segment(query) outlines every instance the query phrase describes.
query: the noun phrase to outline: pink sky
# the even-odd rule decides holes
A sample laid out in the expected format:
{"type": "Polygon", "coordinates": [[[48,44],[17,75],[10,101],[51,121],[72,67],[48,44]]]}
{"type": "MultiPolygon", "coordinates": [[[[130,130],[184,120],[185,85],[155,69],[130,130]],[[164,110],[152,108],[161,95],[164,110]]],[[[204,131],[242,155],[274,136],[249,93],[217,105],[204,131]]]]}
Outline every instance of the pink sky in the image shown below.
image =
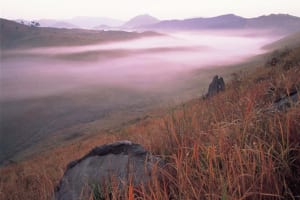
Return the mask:
{"type": "Polygon", "coordinates": [[[157,17],[161,19],[200,17],[206,17],[232,13],[246,17],[252,17],[265,14],[278,13],[290,14],[293,15],[300,16],[300,0],[186,0],[182,1],[176,0],[83,0],[28,0],[24,1],[16,0],[0,0],[0,16],[5,18],[12,19],[20,18],[27,19],[38,19],[45,18],[60,19],[71,18],[77,16],[88,16],[109,17],[123,20],[127,20],[135,15],[144,14],[149,14],[157,17]]]}

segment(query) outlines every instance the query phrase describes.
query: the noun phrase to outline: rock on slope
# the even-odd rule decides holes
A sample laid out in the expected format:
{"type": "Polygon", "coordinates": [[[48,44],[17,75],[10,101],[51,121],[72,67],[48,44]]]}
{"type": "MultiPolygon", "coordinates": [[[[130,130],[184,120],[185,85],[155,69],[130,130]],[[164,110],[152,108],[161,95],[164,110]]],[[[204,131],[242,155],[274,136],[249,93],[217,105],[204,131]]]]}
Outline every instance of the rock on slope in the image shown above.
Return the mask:
{"type": "Polygon", "coordinates": [[[161,161],[156,157],[149,154],[141,145],[133,143],[129,141],[122,141],[101,146],[95,148],[89,153],[82,158],[74,161],[69,164],[62,179],[56,189],[55,194],[55,199],[60,200],[76,200],[81,198],[86,199],[91,195],[95,193],[95,187],[98,190],[105,191],[107,187],[111,187],[113,181],[114,185],[117,185],[117,189],[122,189],[124,185],[128,184],[131,179],[134,186],[145,184],[149,181],[152,174],[152,167],[161,161]]]}

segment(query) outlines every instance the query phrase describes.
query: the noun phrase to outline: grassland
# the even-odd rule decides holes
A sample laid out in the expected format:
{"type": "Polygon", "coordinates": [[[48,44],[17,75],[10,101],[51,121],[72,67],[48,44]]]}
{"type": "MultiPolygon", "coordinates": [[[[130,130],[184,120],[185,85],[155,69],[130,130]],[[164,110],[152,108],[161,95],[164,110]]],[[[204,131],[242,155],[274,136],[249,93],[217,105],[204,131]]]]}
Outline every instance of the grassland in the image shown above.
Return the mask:
{"type": "Polygon", "coordinates": [[[300,42],[300,32],[298,32],[286,37],[285,37],[271,44],[265,46],[264,48],[270,50],[274,50],[281,49],[286,47],[291,48],[295,48],[299,46],[300,42]]]}
{"type": "MultiPolygon", "coordinates": [[[[256,61],[255,66],[233,74],[231,82],[227,84],[226,91],[206,100],[197,98],[171,109],[167,112],[158,111],[126,124],[122,128],[105,131],[100,131],[95,135],[55,148],[18,163],[13,163],[0,169],[0,199],[52,199],[53,189],[62,176],[66,166],[69,162],[86,154],[92,147],[103,144],[125,139],[141,144],[152,153],[165,159],[169,166],[162,171],[163,179],[153,178],[147,189],[128,186],[124,199],[164,199],[298,199],[300,195],[300,142],[300,110],[299,102],[283,112],[272,110],[273,103],[281,92],[287,93],[293,88],[299,92],[300,86],[300,69],[299,62],[300,48],[298,47],[288,54],[285,59],[293,61],[294,66],[287,68],[281,63],[271,67],[266,67],[264,62],[256,61]]],[[[117,199],[119,194],[115,193],[112,198],[117,199]]]]}
{"type": "Polygon", "coordinates": [[[56,28],[34,27],[28,26],[11,21],[0,18],[0,45],[1,49],[14,49],[38,47],[61,46],[69,46],[84,45],[107,42],[116,41],[127,40],[150,36],[155,36],[159,34],[152,32],[136,33],[138,32],[113,31],[97,31],[93,30],[73,29],[60,29],[56,28]]]}
{"type": "MultiPolygon", "coordinates": [[[[205,93],[206,87],[209,83],[211,77],[218,73],[222,73],[225,79],[230,79],[230,74],[242,68],[239,64],[235,66],[218,67],[210,69],[203,69],[190,72],[186,74],[181,73],[176,82],[168,83],[169,87],[145,90],[134,89],[130,87],[110,86],[96,86],[70,92],[65,92],[54,95],[50,95],[39,97],[6,101],[0,103],[1,109],[1,131],[0,135],[2,139],[0,142],[2,148],[0,152],[0,161],[5,161],[18,162],[28,157],[67,143],[71,143],[105,130],[122,127],[126,124],[143,117],[153,110],[166,110],[170,107],[193,98],[198,97],[205,93]]],[[[253,66],[256,62],[250,61],[246,68],[253,66]]]]}

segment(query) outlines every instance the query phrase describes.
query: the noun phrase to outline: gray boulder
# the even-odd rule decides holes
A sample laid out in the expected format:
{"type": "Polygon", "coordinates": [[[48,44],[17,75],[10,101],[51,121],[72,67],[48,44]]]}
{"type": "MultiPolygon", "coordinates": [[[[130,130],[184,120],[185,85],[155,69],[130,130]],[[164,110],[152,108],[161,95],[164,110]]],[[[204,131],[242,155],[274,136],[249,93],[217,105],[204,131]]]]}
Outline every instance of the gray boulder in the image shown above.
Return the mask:
{"type": "Polygon", "coordinates": [[[118,189],[122,190],[126,184],[128,184],[131,179],[132,184],[135,186],[146,184],[150,180],[152,173],[152,169],[154,165],[158,165],[160,163],[160,159],[152,155],[144,149],[141,145],[133,143],[129,141],[120,141],[118,142],[97,147],[80,159],[72,162],[68,165],[64,175],[59,184],[55,190],[55,199],[60,200],[70,200],[87,199],[91,195],[96,195],[101,198],[101,191],[107,191],[107,186],[108,188],[113,180],[115,186],[116,184],[118,189]]]}
{"type": "Polygon", "coordinates": [[[299,101],[298,93],[296,90],[289,93],[290,94],[281,97],[275,100],[274,104],[273,105],[274,109],[278,111],[287,111],[291,106],[295,104],[299,101]]]}
{"type": "Polygon", "coordinates": [[[223,78],[222,77],[218,77],[218,75],[215,75],[213,79],[209,86],[208,90],[208,94],[207,92],[206,97],[211,97],[220,92],[225,90],[225,83],[223,78]]]}

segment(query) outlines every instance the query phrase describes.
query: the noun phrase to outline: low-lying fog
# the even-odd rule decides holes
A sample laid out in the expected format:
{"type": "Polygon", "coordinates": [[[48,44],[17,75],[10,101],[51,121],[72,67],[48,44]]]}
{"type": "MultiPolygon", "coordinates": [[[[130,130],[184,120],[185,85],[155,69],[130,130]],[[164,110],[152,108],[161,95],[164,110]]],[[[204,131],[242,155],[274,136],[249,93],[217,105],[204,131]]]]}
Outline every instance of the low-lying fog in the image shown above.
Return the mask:
{"type": "MultiPolygon", "coordinates": [[[[213,74],[221,74],[227,72],[219,72],[217,67],[241,62],[251,57],[264,52],[261,47],[277,39],[266,35],[244,34],[239,33],[223,34],[216,32],[195,32],[193,33],[178,33],[156,37],[149,37],[128,41],[73,47],[57,47],[10,51],[2,52],[1,67],[1,95],[0,99],[1,115],[1,147],[5,147],[0,155],[0,161],[9,158],[25,148],[29,147],[43,139],[51,133],[55,133],[80,124],[89,123],[99,120],[96,131],[102,127],[107,128],[110,121],[120,122],[137,116],[163,102],[171,101],[175,98],[182,100],[201,95],[201,88],[206,87],[213,74]],[[127,113],[123,119],[114,120],[114,113],[127,113]],[[101,119],[110,120],[101,122],[101,119]]],[[[75,133],[81,135],[86,133],[88,128],[75,133]]]]}
{"type": "Polygon", "coordinates": [[[92,85],[108,84],[144,88],[154,87],[158,83],[160,88],[162,82],[169,81],[172,77],[191,70],[206,67],[211,67],[223,65],[234,64],[252,56],[264,52],[259,48],[268,43],[273,39],[268,37],[257,37],[225,35],[215,34],[206,32],[204,33],[178,33],[171,36],[150,37],[130,41],[109,43],[105,44],[73,47],[61,47],[41,48],[11,52],[9,54],[18,54],[8,59],[3,59],[1,70],[1,100],[19,99],[53,95],[68,90],[74,90],[92,85]]]}

